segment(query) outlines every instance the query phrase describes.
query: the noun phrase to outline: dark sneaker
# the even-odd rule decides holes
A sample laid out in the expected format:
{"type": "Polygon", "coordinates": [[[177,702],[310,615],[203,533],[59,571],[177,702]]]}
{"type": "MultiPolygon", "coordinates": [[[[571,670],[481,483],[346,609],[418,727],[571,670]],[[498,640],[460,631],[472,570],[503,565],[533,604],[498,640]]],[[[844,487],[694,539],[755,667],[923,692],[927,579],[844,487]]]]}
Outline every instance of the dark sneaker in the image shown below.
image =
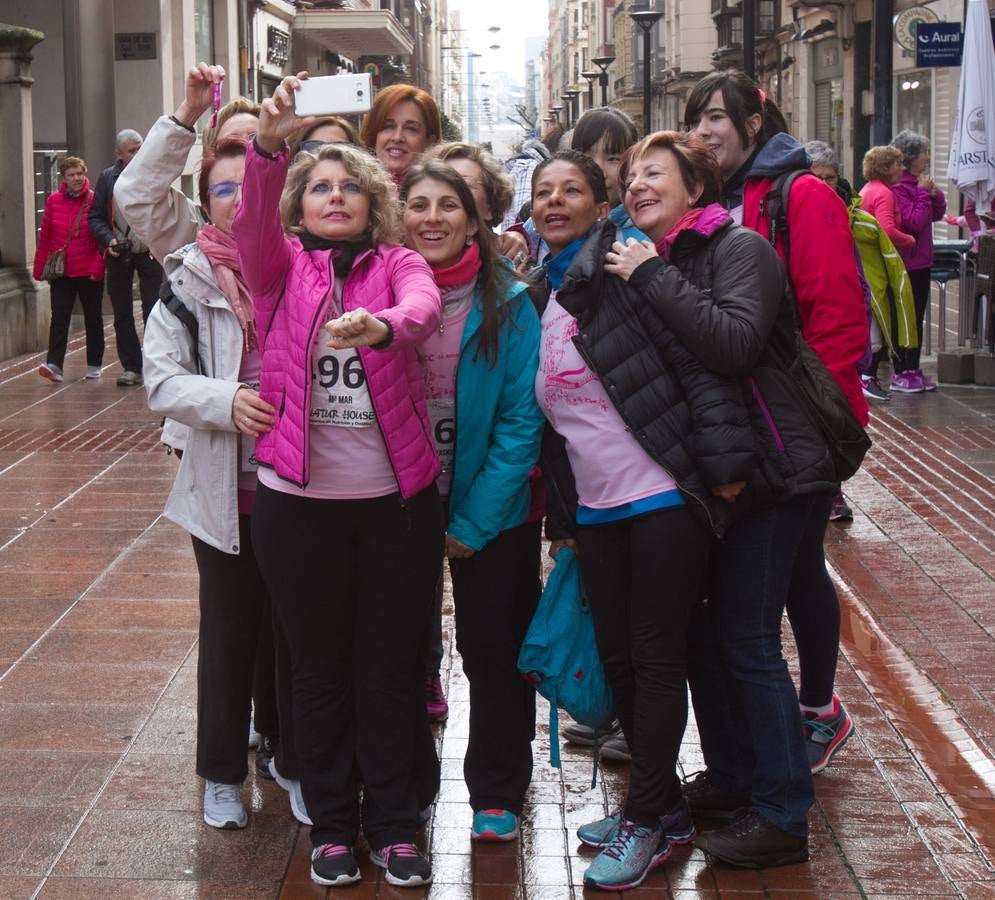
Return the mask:
{"type": "Polygon", "coordinates": [[[277,746],[277,742],[271,738],[259,735],[261,739],[256,748],[255,757],[255,768],[258,776],[268,780],[275,780],[270,768],[270,762],[274,757],[277,746]]]}
{"type": "Polygon", "coordinates": [[[736,818],[742,809],[750,805],[750,797],[747,793],[739,794],[731,793],[716,785],[707,770],[695,774],[683,782],[682,789],[692,816],[723,821],[731,821],[736,818]]]}
{"type": "Polygon", "coordinates": [[[861,376],[862,390],[865,397],[879,401],[886,402],[891,400],[891,395],[889,391],[882,386],[878,378],[874,376],[861,376]]]}
{"type": "Polygon", "coordinates": [[[757,811],[749,809],[733,822],[723,828],[700,835],[695,843],[697,847],[717,859],[734,866],[756,869],[775,867],[803,862],[809,859],[807,837],[795,836],[776,827],[757,811]]]}
{"type": "Polygon", "coordinates": [[[245,828],[248,822],[248,816],[241,798],[241,784],[228,784],[206,781],[203,804],[203,816],[205,823],[215,828],[230,830],[245,828]]]}
{"type": "Polygon", "coordinates": [[[391,884],[403,887],[414,887],[430,884],[432,880],[431,864],[412,842],[389,845],[379,850],[371,850],[370,858],[373,864],[384,869],[386,880],[391,884]]]}
{"type": "Polygon", "coordinates": [[[441,722],[447,720],[449,710],[447,701],[442,688],[440,674],[425,676],[424,693],[428,718],[433,722],[441,722]]]}
{"type": "Polygon", "coordinates": [[[611,842],[595,858],[584,875],[584,886],[605,890],[625,890],[639,885],[653,869],[665,862],[672,852],[672,847],[659,828],[640,825],[632,821],[622,818],[611,842]]]}
{"type": "MultiPolygon", "coordinates": [[[[560,729],[560,733],[565,741],[582,746],[593,746],[595,739],[595,729],[572,720],[569,724],[560,729]]],[[[599,731],[598,740],[603,741],[612,735],[621,733],[621,726],[616,719],[608,729],[599,731]]]]}
{"type": "Polygon", "coordinates": [[[853,731],[853,724],[838,696],[834,695],[833,699],[834,709],[832,713],[822,716],[806,713],[803,725],[807,753],[813,775],[820,773],[849,738],[853,731]]]}
{"type": "Polygon", "coordinates": [[[356,883],[361,879],[360,871],[351,848],[345,845],[323,844],[315,848],[312,853],[311,874],[311,881],[323,886],[341,886],[356,883]]]}
{"type": "Polygon", "coordinates": [[[848,505],[841,491],[834,497],[829,518],[830,521],[853,521],[853,514],[851,509],[848,505]]]}

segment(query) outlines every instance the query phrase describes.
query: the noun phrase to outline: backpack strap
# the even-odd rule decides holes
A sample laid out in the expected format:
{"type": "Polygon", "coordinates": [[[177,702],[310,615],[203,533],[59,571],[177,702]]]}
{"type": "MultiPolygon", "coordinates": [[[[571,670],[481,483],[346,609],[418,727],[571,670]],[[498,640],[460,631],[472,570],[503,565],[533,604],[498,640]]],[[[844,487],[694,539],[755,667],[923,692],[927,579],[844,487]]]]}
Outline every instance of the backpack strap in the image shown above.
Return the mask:
{"type": "Polygon", "coordinates": [[[558,728],[558,703],[550,701],[550,708],[549,730],[550,750],[550,762],[551,766],[558,769],[561,768],[560,750],[558,728]]]}
{"type": "Polygon", "coordinates": [[[762,201],[761,213],[767,217],[769,233],[769,243],[776,249],[777,236],[780,236],[786,261],[790,252],[788,218],[787,214],[790,192],[791,188],[799,176],[812,173],[807,169],[797,169],[779,174],[774,180],[769,191],[762,201]]]}
{"type": "Polygon", "coordinates": [[[199,324],[195,316],[175,294],[172,289],[171,282],[167,279],[162,284],[159,291],[159,301],[184,325],[190,336],[193,354],[199,375],[204,373],[199,351],[199,324]]]}

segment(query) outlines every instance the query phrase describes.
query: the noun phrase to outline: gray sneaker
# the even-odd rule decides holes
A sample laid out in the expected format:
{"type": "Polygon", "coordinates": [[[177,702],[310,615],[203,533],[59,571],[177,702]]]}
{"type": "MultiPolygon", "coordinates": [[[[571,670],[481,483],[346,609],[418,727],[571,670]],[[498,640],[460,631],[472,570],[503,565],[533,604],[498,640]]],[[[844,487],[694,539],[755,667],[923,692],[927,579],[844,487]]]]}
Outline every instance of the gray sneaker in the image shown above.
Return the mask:
{"type": "Polygon", "coordinates": [[[247,826],[248,820],[247,813],[241,799],[241,784],[226,784],[208,781],[205,783],[203,820],[210,826],[221,829],[241,829],[247,826]]]}
{"type": "Polygon", "coordinates": [[[276,783],[288,793],[292,814],[302,824],[312,827],[313,823],[308,814],[304,802],[300,781],[287,779],[278,772],[274,758],[269,759],[269,771],[276,783]]]}
{"type": "MultiPolygon", "coordinates": [[[[591,727],[572,720],[569,724],[560,729],[560,733],[567,742],[583,746],[593,746],[595,739],[595,730],[591,727]]],[[[602,743],[616,734],[621,734],[621,727],[618,721],[614,720],[607,730],[601,730],[598,734],[598,741],[602,743]]]]}
{"type": "Polygon", "coordinates": [[[632,758],[628,746],[627,741],[620,728],[600,743],[600,756],[603,762],[606,760],[616,762],[630,762],[632,758]]]}
{"type": "Polygon", "coordinates": [[[141,373],[129,370],[125,370],[116,380],[116,384],[119,386],[139,386],[143,384],[143,379],[141,373]]]}

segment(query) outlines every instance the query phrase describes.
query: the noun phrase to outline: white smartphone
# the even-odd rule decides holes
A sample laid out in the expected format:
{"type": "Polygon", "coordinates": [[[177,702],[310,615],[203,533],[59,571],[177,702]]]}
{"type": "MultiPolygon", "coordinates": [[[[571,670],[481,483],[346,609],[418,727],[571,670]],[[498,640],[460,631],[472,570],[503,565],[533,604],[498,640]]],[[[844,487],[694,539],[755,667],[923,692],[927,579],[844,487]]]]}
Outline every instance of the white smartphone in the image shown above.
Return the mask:
{"type": "Polygon", "coordinates": [[[350,114],[365,112],[370,109],[372,100],[371,76],[367,73],[312,77],[301,81],[301,86],[296,92],[295,105],[298,116],[317,115],[350,114]]]}

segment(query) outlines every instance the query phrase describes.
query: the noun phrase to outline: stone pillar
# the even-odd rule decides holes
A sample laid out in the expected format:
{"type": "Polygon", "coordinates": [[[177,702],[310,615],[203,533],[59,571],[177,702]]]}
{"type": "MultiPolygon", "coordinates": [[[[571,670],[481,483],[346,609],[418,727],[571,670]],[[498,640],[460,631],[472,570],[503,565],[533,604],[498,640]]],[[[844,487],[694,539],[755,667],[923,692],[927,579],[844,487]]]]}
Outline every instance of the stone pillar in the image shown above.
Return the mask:
{"type": "Polygon", "coordinates": [[[0,134],[0,194],[4,199],[0,206],[0,359],[46,347],[50,315],[48,284],[32,281],[31,270],[36,246],[34,212],[33,135],[31,102],[31,49],[45,37],[42,33],[28,28],[0,24],[0,120],[3,124],[0,134]]]}

